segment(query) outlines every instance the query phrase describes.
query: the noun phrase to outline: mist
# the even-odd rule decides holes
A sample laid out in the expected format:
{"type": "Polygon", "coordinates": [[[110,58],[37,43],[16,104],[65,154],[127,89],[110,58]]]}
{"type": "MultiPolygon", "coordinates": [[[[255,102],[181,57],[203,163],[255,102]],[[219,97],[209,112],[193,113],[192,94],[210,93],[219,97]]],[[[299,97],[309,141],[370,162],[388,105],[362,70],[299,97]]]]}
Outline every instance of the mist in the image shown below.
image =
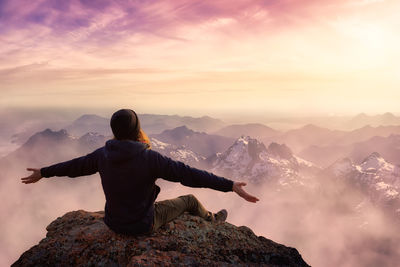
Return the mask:
{"type": "MultiPolygon", "coordinates": [[[[228,210],[227,222],[238,226],[245,225],[252,229],[256,234],[297,249],[307,263],[313,266],[394,266],[400,261],[400,235],[398,231],[399,221],[388,215],[368,199],[364,192],[352,187],[345,180],[333,180],[328,177],[318,175],[309,179],[309,183],[301,187],[289,186],[285,188],[279,187],[267,178],[258,184],[247,181],[246,190],[258,197],[260,201],[256,204],[247,202],[232,192],[225,193],[202,188],[190,188],[158,178],[157,183],[161,188],[157,201],[192,193],[211,211],[216,212],[223,208],[228,210]]],[[[0,222],[0,266],[6,266],[16,261],[21,254],[46,236],[46,226],[55,219],[69,211],[81,209],[91,211],[103,210],[105,202],[99,175],[72,178],[60,177],[45,178],[34,184],[22,184],[19,179],[30,174],[25,169],[29,167],[39,168],[91,152],[90,149],[83,150],[70,146],[56,146],[52,143],[45,143],[42,147],[48,148],[41,151],[34,150],[34,154],[27,154],[23,157],[12,156],[0,159],[0,196],[2,204],[0,208],[1,213],[0,222]]],[[[226,177],[238,181],[237,177],[226,177]]]]}
{"type": "Polygon", "coordinates": [[[394,244],[399,244],[400,236],[398,229],[398,223],[391,220],[380,210],[367,200],[360,191],[348,189],[347,185],[342,183],[330,184],[328,188],[322,188],[313,194],[314,190],[300,190],[293,188],[279,192],[271,184],[257,185],[248,184],[246,189],[261,200],[255,204],[247,202],[240,198],[234,193],[223,193],[205,189],[194,189],[162,182],[162,188],[159,199],[166,199],[189,193],[194,194],[204,205],[208,209],[215,212],[225,207],[228,211],[228,222],[238,226],[243,225],[250,227],[257,234],[287,246],[295,247],[301,254],[306,262],[313,266],[396,266],[400,259],[400,248],[394,244]]]}

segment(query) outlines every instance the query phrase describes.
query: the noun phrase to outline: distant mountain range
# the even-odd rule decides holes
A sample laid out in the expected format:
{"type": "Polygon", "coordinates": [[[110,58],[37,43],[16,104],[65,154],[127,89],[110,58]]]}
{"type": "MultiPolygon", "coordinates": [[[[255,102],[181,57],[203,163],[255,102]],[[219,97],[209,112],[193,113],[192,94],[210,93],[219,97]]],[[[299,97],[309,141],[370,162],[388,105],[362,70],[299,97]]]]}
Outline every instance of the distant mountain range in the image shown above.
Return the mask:
{"type": "Polygon", "coordinates": [[[163,142],[171,144],[178,146],[184,146],[193,151],[201,155],[206,157],[218,152],[223,151],[229,147],[235,139],[234,138],[222,136],[218,135],[208,134],[204,132],[197,132],[190,129],[185,126],[181,126],[173,129],[164,130],[162,133],[150,135],[150,137],[154,138],[163,142]]]}
{"type": "Polygon", "coordinates": [[[225,136],[227,137],[238,138],[243,135],[247,136],[251,136],[258,139],[266,138],[270,137],[274,137],[280,134],[280,131],[278,131],[267,126],[263,124],[257,123],[251,123],[249,124],[235,124],[226,126],[212,133],[213,134],[225,136]]]}
{"type": "MultiPolygon", "coordinates": [[[[325,128],[319,127],[313,124],[309,124],[302,127],[284,132],[280,135],[272,137],[275,142],[284,143],[293,149],[294,152],[297,153],[303,149],[309,146],[314,145],[324,145],[329,144],[333,141],[345,135],[348,132],[336,130],[332,130],[325,128]]],[[[272,138],[267,138],[267,140],[264,139],[263,141],[267,141],[272,138]]]]}
{"type": "MultiPolygon", "coordinates": [[[[379,152],[390,162],[398,164],[400,156],[400,126],[381,126],[377,127],[367,126],[351,131],[340,131],[323,128],[310,124],[297,129],[290,130],[286,132],[280,132],[261,124],[244,124],[226,126],[215,132],[220,134],[209,134],[205,132],[200,132],[190,129],[186,126],[181,126],[174,128],[165,130],[158,134],[150,134],[150,137],[161,142],[172,145],[176,147],[184,147],[194,152],[197,156],[206,158],[216,153],[223,153],[239,136],[252,136],[245,133],[255,133],[260,130],[257,139],[266,144],[273,143],[285,144],[297,155],[322,167],[326,167],[341,157],[350,157],[354,162],[358,162],[368,155],[373,152],[379,152]],[[232,137],[238,134],[238,137],[232,137]]],[[[85,115],[82,116],[66,127],[66,131],[73,139],[85,135],[91,128],[99,131],[98,135],[104,136],[104,138],[112,138],[111,131],[109,130],[108,119],[95,115],[85,115]]]]}
{"type": "Polygon", "coordinates": [[[276,131],[266,126],[255,124],[245,124],[241,125],[233,125],[225,127],[220,130],[210,134],[194,131],[185,126],[167,130],[159,134],[149,135],[161,141],[179,146],[183,145],[201,155],[208,157],[210,154],[224,151],[233,141],[241,136],[254,136],[247,133],[255,133],[259,128],[261,131],[256,138],[266,144],[274,142],[277,143],[285,144],[292,149],[294,153],[305,159],[323,167],[333,163],[337,159],[341,157],[349,156],[356,162],[362,159],[372,152],[377,151],[386,157],[391,162],[397,163],[399,156],[398,145],[394,137],[389,138],[389,136],[400,134],[400,126],[381,126],[377,127],[367,126],[351,131],[342,131],[323,128],[310,124],[297,129],[282,132],[276,131]]]}
{"type": "Polygon", "coordinates": [[[397,116],[390,112],[386,112],[386,113],[374,115],[368,115],[364,113],[360,113],[354,116],[338,115],[326,116],[322,116],[318,115],[307,117],[295,117],[295,116],[283,118],[271,118],[262,122],[274,128],[287,129],[292,129],[301,127],[305,123],[317,125],[323,128],[336,129],[340,130],[351,131],[365,126],[370,125],[374,127],[381,126],[387,126],[400,125],[400,116],[397,116]]]}
{"type": "Polygon", "coordinates": [[[392,134],[400,134],[400,125],[396,126],[383,126],[373,127],[368,125],[358,129],[350,131],[331,130],[326,128],[319,127],[315,125],[310,124],[300,128],[287,131],[280,135],[275,136],[271,138],[265,138],[263,142],[272,140],[280,143],[284,143],[291,147],[295,153],[300,153],[305,149],[311,146],[325,147],[328,146],[338,146],[349,145],[358,142],[363,142],[375,136],[379,136],[386,137],[392,134]]]}
{"type": "MultiPolygon", "coordinates": [[[[362,113],[346,121],[357,129],[349,131],[337,130],[333,130],[312,124],[282,132],[260,123],[236,124],[228,124],[224,121],[206,116],[197,118],[186,116],[171,115],[139,114],[141,120],[141,124],[146,133],[150,135],[162,134],[166,130],[170,130],[184,126],[196,132],[227,137],[232,139],[236,139],[243,135],[259,139],[265,143],[275,142],[280,143],[284,143],[290,147],[296,154],[300,154],[304,150],[311,146],[318,146],[318,147],[339,145],[348,145],[357,142],[365,141],[375,136],[381,136],[385,137],[391,134],[400,134],[400,118],[390,113],[386,113],[382,115],[370,116],[362,113]]],[[[108,136],[112,135],[108,118],[92,114],[85,114],[75,120],[63,125],[58,122],[52,122],[46,121],[47,125],[51,125],[52,130],[66,129],[71,135],[79,137],[88,132],[96,132],[104,136],[108,136]]],[[[16,128],[14,134],[9,138],[10,142],[21,145],[33,134],[43,128],[42,124],[33,122],[20,127],[16,128]]]]}
{"type": "Polygon", "coordinates": [[[319,146],[312,145],[300,152],[298,155],[316,164],[324,167],[330,165],[339,158],[348,157],[354,162],[358,164],[367,156],[374,152],[379,152],[385,159],[394,164],[400,164],[400,135],[396,134],[393,134],[387,137],[374,136],[365,141],[351,143],[347,145],[339,142],[335,145],[319,146]]]}
{"type": "MultiPolygon", "coordinates": [[[[281,184],[300,182],[302,173],[315,173],[319,168],[311,163],[294,156],[289,147],[283,144],[272,143],[266,148],[264,144],[259,141],[248,136],[243,136],[236,139],[195,132],[184,126],[173,129],[151,137],[152,149],[170,157],[195,167],[201,167],[220,174],[235,178],[245,179],[254,183],[264,182],[272,179],[280,179],[281,184]],[[169,138],[170,143],[164,142],[169,138]],[[203,154],[208,154],[207,159],[203,154]]],[[[19,148],[2,159],[0,163],[5,166],[10,165],[20,165],[43,166],[70,159],[84,155],[104,145],[106,140],[110,138],[100,134],[89,132],[78,138],[70,134],[65,130],[54,131],[47,129],[33,135],[19,148]]]]}
{"type": "MultiPolygon", "coordinates": [[[[397,216],[400,209],[400,165],[391,164],[378,153],[372,150],[382,148],[389,150],[400,145],[400,135],[393,135],[386,137],[374,137],[367,141],[354,144],[350,153],[355,159],[366,153],[369,153],[359,165],[349,158],[338,160],[327,168],[323,168],[306,160],[302,157],[296,156],[287,145],[273,142],[266,146],[260,141],[249,136],[242,136],[236,139],[196,132],[185,127],[179,127],[151,137],[152,149],[172,158],[183,162],[191,166],[202,168],[219,175],[231,178],[235,180],[247,181],[255,185],[270,184],[279,190],[290,188],[305,188],[309,190],[314,190],[316,184],[323,185],[325,181],[334,182],[336,178],[349,184],[350,188],[357,188],[375,204],[380,205],[392,215],[397,216]],[[206,158],[201,148],[205,146],[207,151],[211,151],[210,147],[217,151],[206,158]],[[206,145],[208,141],[212,145],[206,145]],[[172,142],[168,144],[167,139],[172,142]],[[230,141],[230,145],[226,145],[230,141]]],[[[55,131],[47,129],[31,136],[21,147],[0,160],[0,167],[5,168],[23,166],[44,166],[87,154],[97,148],[103,146],[109,137],[95,133],[87,133],[78,138],[71,135],[65,130],[55,131]]],[[[320,158],[329,155],[329,149],[319,153],[320,158]]],[[[394,157],[398,154],[388,154],[394,157]]],[[[338,147],[337,151],[344,147],[338,147]]],[[[307,126],[307,130],[312,126],[307,126]]]]}
{"type": "MultiPolygon", "coordinates": [[[[153,134],[158,134],[168,129],[171,129],[182,126],[186,126],[198,131],[207,132],[212,132],[226,125],[223,121],[206,116],[196,118],[187,116],[169,115],[143,114],[138,114],[141,122],[141,126],[148,135],[153,134]]],[[[59,122],[46,122],[47,125],[51,125],[52,130],[56,130],[57,131],[63,129],[67,130],[69,134],[78,137],[90,132],[96,132],[105,136],[111,136],[112,132],[110,126],[110,119],[93,114],[85,114],[73,121],[64,125],[59,122]]],[[[21,129],[16,128],[14,134],[10,135],[10,142],[21,145],[27,141],[30,136],[39,131],[45,127],[40,123],[36,123],[29,126],[29,125],[21,129]]]]}
{"type": "Polygon", "coordinates": [[[167,129],[172,129],[181,126],[185,126],[196,131],[207,132],[212,132],[225,126],[227,126],[225,122],[219,119],[213,118],[208,116],[196,117],[187,116],[169,115],[142,114],[138,114],[143,128],[148,134],[156,134],[161,132],[167,129]]]}
{"type": "MultiPolygon", "coordinates": [[[[33,134],[28,140],[17,149],[0,159],[0,166],[8,167],[18,165],[42,166],[47,165],[81,156],[91,152],[99,147],[104,146],[106,141],[113,137],[91,132],[84,134],[80,137],[76,137],[64,129],[57,131],[48,129],[33,134]]],[[[179,144],[179,138],[174,144],[166,143],[153,137],[151,139],[152,149],[157,151],[176,160],[182,161],[195,167],[203,167],[206,157],[192,149],[185,146],[185,144],[179,144]]],[[[181,133],[182,140],[189,140],[190,147],[195,148],[201,152],[208,151],[206,154],[210,155],[214,152],[216,148],[223,148],[230,138],[208,135],[204,133],[197,133],[185,127],[176,127],[172,132],[176,134],[181,133]],[[190,137],[185,136],[188,133],[192,133],[190,137]]],[[[167,138],[172,131],[166,131],[165,135],[167,138]]]]}
{"type": "MultiPolygon", "coordinates": [[[[222,127],[226,124],[223,121],[206,116],[196,118],[187,116],[169,115],[143,114],[138,114],[143,130],[148,134],[157,134],[167,129],[170,129],[182,126],[189,127],[195,130],[209,132],[222,127]]],[[[79,136],[87,132],[92,131],[100,133],[104,135],[112,135],[110,124],[110,119],[91,114],[87,114],[80,117],[74,121],[65,129],[71,133],[71,134],[79,136]]]]}
{"type": "Polygon", "coordinates": [[[400,117],[396,116],[393,113],[387,112],[386,113],[377,115],[368,115],[364,113],[361,113],[352,118],[344,124],[348,127],[352,127],[353,129],[358,128],[360,128],[366,125],[377,126],[382,126],[399,125],[400,123],[400,117]]]}

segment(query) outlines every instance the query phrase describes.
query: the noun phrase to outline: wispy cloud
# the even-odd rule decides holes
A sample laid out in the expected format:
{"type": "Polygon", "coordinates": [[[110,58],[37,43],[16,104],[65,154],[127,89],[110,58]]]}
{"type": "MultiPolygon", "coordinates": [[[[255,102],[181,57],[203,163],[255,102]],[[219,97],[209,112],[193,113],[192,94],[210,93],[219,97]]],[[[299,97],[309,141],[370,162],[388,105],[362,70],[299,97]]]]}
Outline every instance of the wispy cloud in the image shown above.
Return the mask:
{"type": "MultiPolygon", "coordinates": [[[[22,96],[31,94],[28,90],[36,90],[38,95],[56,91],[65,93],[67,99],[69,90],[93,93],[100,103],[109,101],[100,97],[111,89],[132,94],[181,94],[180,103],[191,103],[192,91],[202,95],[203,99],[216,98],[215,92],[221,92],[215,101],[216,109],[224,98],[231,98],[234,108],[246,96],[248,91],[259,93],[247,102],[258,101],[260,107],[264,105],[259,99],[281,95],[280,103],[287,101],[291,96],[279,92],[311,92],[323,99],[331,99],[332,92],[342,92],[347,100],[379,84],[385,84],[386,96],[394,92],[398,81],[391,78],[397,74],[400,57],[397,51],[400,43],[396,28],[399,23],[397,11],[400,2],[393,0],[306,0],[302,1],[284,0],[264,0],[218,1],[206,0],[126,1],[120,0],[110,1],[80,0],[62,1],[48,0],[28,1],[0,0],[0,80],[3,103],[7,103],[11,96],[16,104],[22,96]]],[[[303,96],[302,100],[312,104],[310,94],[303,96]]],[[[299,95],[294,95],[290,101],[299,101],[299,95]]],[[[176,106],[173,102],[175,98],[171,98],[171,109],[176,106]]],[[[115,102],[124,98],[122,94],[115,102]]]]}
{"type": "Polygon", "coordinates": [[[242,27],[250,31],[264,27],[268,24],[275,25],[282,25],[290,23],[297,23],[301,20],[311,20],[317,16],[324,16],[345,1],[341,0],[332,5],[332,1],[316,1],[312,0],[300,1],[279,0],[275,1],[248,0],[240,1],[133,1],[54,1],[50,0],[30,1],[26,0],[20,1],[1,1],[0,14],[0,30],[3,34],[12,31],[24,29],[31,27],[45,27],[51,30],[51,34],[57,36],[71,35],[72,39],[92,40],[111,42],[133,34],[152,34],[166,38],[184,40],[185,36],[180,36],[180,28],[192,25],[207,25],[211,27],[223,27],[227,22],[232,21],[237,22],[234,27],[242,27]],[[324,14],[316,12],[321,10],[324,14]]]}

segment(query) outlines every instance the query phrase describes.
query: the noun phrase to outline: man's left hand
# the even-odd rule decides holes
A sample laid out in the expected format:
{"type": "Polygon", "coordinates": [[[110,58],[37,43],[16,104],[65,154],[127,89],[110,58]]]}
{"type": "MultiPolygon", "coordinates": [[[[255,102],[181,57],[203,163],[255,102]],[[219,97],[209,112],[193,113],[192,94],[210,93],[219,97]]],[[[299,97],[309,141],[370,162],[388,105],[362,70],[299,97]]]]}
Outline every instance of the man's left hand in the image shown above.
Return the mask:
{"type": "Polygon", "coordinates": [[[29,176],[22,178],[21,177],[22,183],[28,184],[31,183],[35,183],[39,181],[42,177],[40,170],[41,169],[31,168],[27,168],[28,171],[32,171],[33,173],[29,176]]]}

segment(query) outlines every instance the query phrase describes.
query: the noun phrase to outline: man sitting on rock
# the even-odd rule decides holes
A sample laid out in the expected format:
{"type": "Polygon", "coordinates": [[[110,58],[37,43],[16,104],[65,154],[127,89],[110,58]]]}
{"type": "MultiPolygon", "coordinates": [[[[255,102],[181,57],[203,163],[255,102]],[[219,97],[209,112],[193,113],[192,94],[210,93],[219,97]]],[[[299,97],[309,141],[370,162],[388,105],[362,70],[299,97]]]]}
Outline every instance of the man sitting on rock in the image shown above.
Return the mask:
{"type": "Polygon", "coordinates": [[[87,155],[39,169],[33,168],[26,169],[33,172],[30,176],[20,179],[26,184],[38,182],[42,177],[63,176],[73,177],[89,175],[99,172],[106,200],[104,221],[109,228],[118,233],[132,235],[150,233],[187,211],[191,214],[199,216],[209,221],[226,221],[227,211],[223,209],[215,214],[206,210],[200,202],[192,195],[186,195],[173,199],[155,202],[160,189],[155,183],[157,177],[192,187],[205,187],[225,192],[233,191],[249,202],[258,202],[257,198],[245,192],[242,187],[247,184],[240,182],[235,182],[208,172],[191,167],[179,161],[175,161],[151,149],[150,141],[140,126],[139,118],[133,110],[127,109],[121,109],[113,114],[110,123],[115,138],[107,141],[104,146],[87,155]]]}

